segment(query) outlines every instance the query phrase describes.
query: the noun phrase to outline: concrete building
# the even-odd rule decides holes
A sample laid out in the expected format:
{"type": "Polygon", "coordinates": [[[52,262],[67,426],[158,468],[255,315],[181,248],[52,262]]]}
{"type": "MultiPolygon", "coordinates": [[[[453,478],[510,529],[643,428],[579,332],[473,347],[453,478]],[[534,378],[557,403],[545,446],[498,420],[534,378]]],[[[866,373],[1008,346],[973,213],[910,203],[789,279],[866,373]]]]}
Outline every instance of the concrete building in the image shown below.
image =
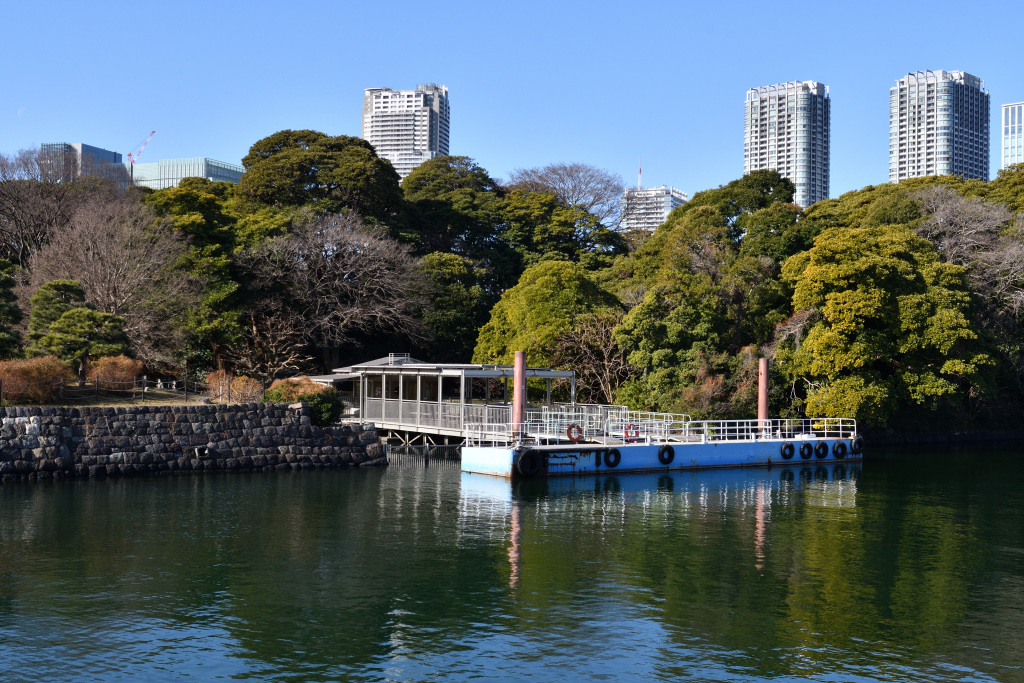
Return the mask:
{"type": "Polygon", "coordinates": [[[104,177],[122,182],[125,180],[121,154],[116,152],[81,143],[45,143],[40,146],[40,164],[42,177],[52,182],[69,182],[83,175],[104,177]]]}
{"type": "Polygon", "coordinates": [[[830,162],[830,99],[828,86],[814,81],[795,81],[749,89],[747,93],[745,107],[744,160],[744,176],[756,170],[775,170],[796,184],[795,203],[805,208],[829,196],[830,162]]]}
{"type": "Polygon", "coordinates": [[[1006,168],[1011,165],[1024,163],[1024,102],[1002,105],[1002,159],[1001,168],[1006,168]]]}
{"type": "Polygon", "coordinates": [[[136,163],[132,172],[134,184],[158,190],[177,186],[184,177],[199,177],[214,181],[239,182],[245,170],[242,166],[204,158],[183,158],[181,159],[167,159],[149,163],[136,163]]]}
{"type": "Polygon", "coordinates": [[[890,92],[889,181],[895,182],[915,177],[952,174],[970,178],[989,180],[989,115],[990,99],[983,80],[962,71],[940,71],[911,72],[899,79],[890,92]]]}
{"type": "Polygon", "coordinates": [[[379,156],[390,161],[402,179],[423,162],[449,153],[449,125],[450,113],[447,87],[434,84],[417,85],[416,90],[395,90],[388,88],[370,88],[365,90],[363,108],[362,137],[371,143],[379,156]]]}
{"type": "Polygon", "coordinates": [[[659,188],[626,188],[621,203],[621,211],[620,230],[640,229],[653,231],[666,221],[670,212],[675,208],[684,204],[687,200],[687,194],[675,188],[663,185],[659,188]]]}

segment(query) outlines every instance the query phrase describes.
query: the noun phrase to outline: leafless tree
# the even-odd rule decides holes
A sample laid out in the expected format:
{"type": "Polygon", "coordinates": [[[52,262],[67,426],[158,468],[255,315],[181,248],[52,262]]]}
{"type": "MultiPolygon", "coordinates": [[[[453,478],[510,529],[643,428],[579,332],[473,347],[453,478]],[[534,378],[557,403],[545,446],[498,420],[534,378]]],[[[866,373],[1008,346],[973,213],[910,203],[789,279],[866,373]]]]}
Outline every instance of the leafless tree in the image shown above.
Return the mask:
{"type": "Polygon", "coordinates": [[[609,404],[614,403],[614,394],[633,374],[633,370],[627,361],[627,351],[616,343],[613,332],[615,327],[622,318],[622,312],[599,312],[580,316],[571,327],[556,338],[553,356],[556,365],[576,371],[578,395],[584,400],[609,404]]]}
{"type": "Polygon", "coordinates": [[[26,266],[32,253],[46,244],[50,236],[66,226],[86,194],[84,190],[88,182],[63,182],[64,178],[54,178],[54,173],[39,150],[24,150],[12,156],[0,155],[0,257],[6,258],[21,266],[26,266]]]}
{"type": "MultiPolygon", "coordinates": [[[[239,256],[243,268],[252,274],[249,285],[252,295],[249,307],[259,309],[261,316],[273,316],[276,322],[264,321],[263,327],[277,326],[279,339],[293,339],[290,349],[281,348],[273,352],[277,358],[300,357],[306,345],[318,349],[327,368],[337,363],[341,346],[353,340],[354,335],[376,331],[420,335],[417,312],[423,305],[424,283],[409,248],[396,241],[367,231],[355,214],[326,217],[298,228],[292,234],[272,240],[239,256]],[[281,331],[286,328],[292,331],[286,335],[281,331]]],[[[247,334],[246,344],[264,354],[272,354],[262,334],[247,334]]],[[[235,357],[250,352],[240,345],[234,351],[235,357]]]]}
{"type": "Polygon", "coordinates": [[[52,236],[48,243],[31,256],[29,281],[33,291],[46,282],[58,279],[75,279],[81,284],[88,302],[101,311],[126,318],[125,330],[141,357],[149,363],[169,362],[171,353],[177,342],[174,335],[182,326],[173,321],[198,303],[199,283],[175,266],[187,248],[185,241],[173,228],[169,220],[158,219],[150,208],[133,195],[106,193],[95,195],[84,201],[71,216],[67,226],[52,236]]]}
{"type": "Polygon", "coordinates": [[[260,299],[259,305],[246,307],[242,321],[244,333],[241,339],[229,348],[229,355],[238,372],[258,378],[268,385],[273,379],[295,374],[308,368],[313,358],[304,332],[307,326],[298,313],[279,298],[260,299]]]}
{"type": "Polygon", "coordinates": [[[529,191],[553,193],[565,205],[581,205],[589,212],[598,217],[605,226],[615,229],[619,226],[621,201],[624,189],[624,182],[621,176],[588,164],[580,163],[554,163],[540,168],[516,169],[511,172],[508,185],[509,189],[524,189],[529,191]]]}
{"type": "Polygon", "coordinates": [[[946,261],[966,267],[969,283],[981,306],[981,322],[994,335],[1005,358],[1016,370],[1018,386],[1024,391],[1024,348],[1020,346],[1022,317],[1024,310],[1024,217],[1015,216],[1002,205],[976,198],[967,198],[945,186],[936,186],[915,193],[912,197],[919,205],[925,218],[917,232],[932,242],[946,261]]]}

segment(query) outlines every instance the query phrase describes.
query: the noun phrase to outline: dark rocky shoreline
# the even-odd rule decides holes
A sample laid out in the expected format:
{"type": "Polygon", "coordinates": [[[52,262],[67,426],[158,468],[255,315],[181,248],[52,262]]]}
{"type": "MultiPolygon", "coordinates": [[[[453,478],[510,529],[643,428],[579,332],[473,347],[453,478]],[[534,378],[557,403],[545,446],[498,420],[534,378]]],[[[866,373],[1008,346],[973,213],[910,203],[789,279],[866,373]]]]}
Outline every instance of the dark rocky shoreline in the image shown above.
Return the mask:
{"type": "Polygon", "coordinates": [[[321,428],[311,424],[309,406],[254,403],[231,405],[98,407],[0,407],[0,482],[226,471],[274,471],[387,465],[387,461],[374,425],[347,425],[321,428]]]}

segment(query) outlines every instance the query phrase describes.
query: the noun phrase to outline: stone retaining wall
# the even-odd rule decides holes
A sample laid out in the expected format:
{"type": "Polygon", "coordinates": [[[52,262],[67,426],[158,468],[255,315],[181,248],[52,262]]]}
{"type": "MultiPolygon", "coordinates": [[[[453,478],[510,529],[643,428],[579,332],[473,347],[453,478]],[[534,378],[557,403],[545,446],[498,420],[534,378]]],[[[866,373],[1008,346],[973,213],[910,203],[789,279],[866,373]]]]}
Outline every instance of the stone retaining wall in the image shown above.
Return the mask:
{"type": "Polygon", "coordinates": [[[46,407],[0,407],[0,481],[53,479],[215,471],[313,469],[381,465],[388,463],[373,425],[350,425],[322,428],[311,425],[309,408],[304,404],[289,405],[253,403],[233,405],[145,406],[94,408],[46,407]]]}

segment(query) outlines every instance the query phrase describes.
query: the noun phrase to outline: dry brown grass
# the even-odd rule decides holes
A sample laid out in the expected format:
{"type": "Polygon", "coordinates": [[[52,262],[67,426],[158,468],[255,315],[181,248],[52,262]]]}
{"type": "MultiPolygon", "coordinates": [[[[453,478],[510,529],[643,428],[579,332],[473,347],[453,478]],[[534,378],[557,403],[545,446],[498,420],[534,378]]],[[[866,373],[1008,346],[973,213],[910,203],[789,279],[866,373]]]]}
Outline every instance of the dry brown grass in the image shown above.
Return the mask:
{"type": "Polygon", "coordinates": [[[19,360],[0,361],[0,381],[3,401],[14,403],[52,403],[58,401],[60,394],[60,380],[69,381],[75,380],[75,375],[72,369],[55,356],[43,356],[35,358],[19,360]]]}

